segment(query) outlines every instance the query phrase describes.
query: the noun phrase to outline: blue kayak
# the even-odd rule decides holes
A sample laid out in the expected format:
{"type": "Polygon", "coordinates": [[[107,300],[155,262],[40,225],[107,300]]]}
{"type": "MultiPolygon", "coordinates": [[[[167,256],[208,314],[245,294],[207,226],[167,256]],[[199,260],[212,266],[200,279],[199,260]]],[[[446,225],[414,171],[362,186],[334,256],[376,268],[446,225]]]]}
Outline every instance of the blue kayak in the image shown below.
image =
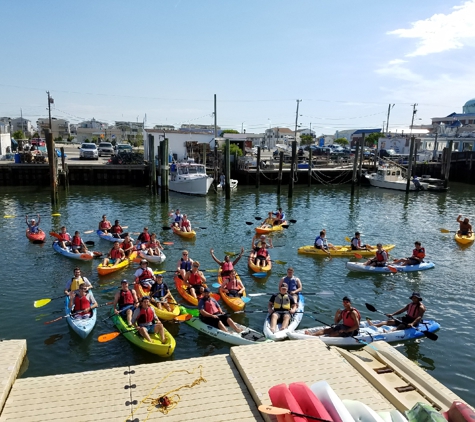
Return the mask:
{"type": "Polygon", "coordinates": [[[391,265],[384,267],[376,267],[372,266],[364,265],[364,263],[351,262],[347,262],[346,267],[351,271],[363,272],[374,273],[388,273],[395,272],[390,270],[390,268],[394,268],[398,272],[411,272],[422,271],[431,269],[435,266],[433,262],[424,262],[420,264],[416,265],[408,265],[404,266],[398,265],[391,265]]]}
{"type": "Polygon", "coordinates": [[[92,260],[94,256],[93,252],[89,251],[85,253],[76,253],[72,252],[71,247],[67,246],[65,249],[61,248],[58,241],[54,241],[56,242],[53,242],[53,248],[56,252],[65,256],[69,258],[74,259],[85,261],[92,260]]]}
{"type": "MultiPolygon", "coordinates": [[[[88,318],[74,318],[70,316],[66,317],[67,322],[72,329],[82,338],[86,338],[90,333],[94,327],[96,323],[97,315],[97,307],[92,312],[92,316],[88,318]]],[[[65,301],[65,315],[69,315],[71,311],[69,308],[69,296],[66,296],[65,301]]]]}

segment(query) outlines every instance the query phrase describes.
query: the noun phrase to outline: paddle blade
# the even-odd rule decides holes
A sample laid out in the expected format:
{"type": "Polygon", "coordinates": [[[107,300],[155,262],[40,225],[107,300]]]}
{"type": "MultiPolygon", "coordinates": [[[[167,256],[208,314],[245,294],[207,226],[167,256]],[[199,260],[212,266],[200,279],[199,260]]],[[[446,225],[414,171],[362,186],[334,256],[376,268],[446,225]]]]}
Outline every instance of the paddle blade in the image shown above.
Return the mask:
{"type": "Polygon", "coordinates": [[[34,302],[34,307],[37,308],[42,307],[48,304],[53,299],[46,298],[45,299],[41,299],[34,302]]]}
{"type": "Polygon", "coordinates": [[[241,297],[241,300],[245,303],[247,304],[248,303],[252,300],[251,299],[250,297],[241,297]]]}
{"type": "Polygon", "coordinates": [[[89,230],[84,232],[85,234],[89,234],[95,232],[93,230],[89,230]]]}
{"type": "Polygon", "coordinates": [[[289,219],[291,220],[287,220],[291,223],[295,223],[298,221],[294,219],[289,219]]]}
{"type": "Polygon", "coordinates": [[[180,322],[184,322],[190,320],[192,317],[192,315],[187,313],[185,314],[179,315],[173,319],[175,320],[173,321],[180,322]]]}
{"type": "Polygon", "coordinates": [[[47,325],[58,321],[62,319],[63,317],[64,319],[64,316],[60,316],[62,317],[59,317],[53,320],[44,322],[45,325],[47,325]]]}
{"type": "Polygon", "coordinates": [[[120,335],[122,333],[118,332],[114,332],[110,333],[104,334],[98,337],[98,342],[102,342],[101,343],[110,341],[114,339],[120,335]]]}
{"type": "Polygon", "coordinates": [[[89,246],[90,244],[90,246],[94,246],[95,244],[95,242],[93,241],[86,241],[85,244],[89,246]]]}
{"type": "Polygon", "coordinates": [[[212,286],[214,288],[219,288],[222,286],[218,283],[213,283],[212,286]]]}
{"type": "Polygon", "coordinates": [[[443,228],[438,229],[441,231],[439,232],[446,233],[450,233],[450,230],[443,228]]]}
{"type": "Polygon", "coordinates": [[[288,263],[285,261],[276,260],[274,261],[276,264],[280,264],[285,265],[288,263]]]}
{"type": "Polygon", "coordinates": [[[259,221],[260,220],[262,220],[262,217],[256,216],[255,219],[259,221]]]}
{"type": "Polygon", "coordinates": [[[399,272],[396,270],[398,269],[392,266],[387,266],[387,267],[391,273],[395,273],[399,272]]]}
{"type": "Polygon", "coordinates": [[[253,223],[252,222],[246,221],[245,223],[248,225],[253,225],[253,223]]]}
{"type": "Polygon", "coordinates": [[[220,299],[220,295],[215,293],[212,293],[209,295],[217,301],[221,300],[220,299]]]}
{"type": "Polygon", "coordinates": [[[89,255],[91,254],[84,253],[80,255],[80,258],[84,260],[89,260],[93,258],[93,256],[89,255]]]}
{"type": "Polygon", "coordinates": [[[358,253],[354,253],[355,258],[360,259],[364,257],[362,255],[358,253]]]}
{"type": "Polygon", "coordinates": [[[289,228],[289,225],[287,225],[283,224],[282,226],[281,224],[281,227],[286,229],[289,228]]]}
{"type": "Polygon", "coordinates": [[[99,258],[103,256],[103,253],[98,251],[93,251],[93,254],[94,258],[99,258]]]}
{"type": "Polygon", "coordinates": [[[171,227],[169,226],[162,226],[162,230],[171,230],[171,227]]]}
{"type": "Polygon", "coordinates": [[[351,243],[351,240],[347,235],[345,238],[345,242],[346,241],[351,243]]]}
{"type": "Polygon", "coordinates": [[[135,263],[140,263],[142,260],[142,258],[135,258],[131,261],[135,263]]]}
{"type": "Polygon", "coordinates": [[[43,240],[33,240],[32,243],[35,244],[42,244],[46,242],[43,240]]]}
{"type": "Polygon", "coordinates": [[[269,295],[273,295],[270,293],[250,293],[252,294],[248,294],[248,296],[256,297],[260,296],[269,295]]]}
{"type": "Polygon", "coordinates": [[[159,270],[155,271],[152,273],[157,274],[162,274],[166,272],[167,271],[163,270],[157,271],[159,270]]]}
{"type": "Polygon", "coordinates": [[[226,252],[225,250],[224,254],[229,256],[232,257],[237,255],[237,253],[231,252],[226,252]]]}
{"type": "Polygon", "coordinates": [[[204,270],[201,271],[203,271],[216,273],[220,270],[218,269],[208,269],[204,270]]]}
{"type": "Polygon", "coordinates": [[[253,273],[252,276],[255,277],[259,278],[263,278],[267,276],[267,273],[265,272],[256,272],[258,273],[253,273]]]}
{"type": "Polygon", "coordinates": [[[277,407],[268,405],[260,405],[259,407],[258,405],[258,410],[263,413],[273,415],[280,415],[291,414],[291,411],[287,409],[277,407]]]}
{"type": "Polygon", "coordinates": [[[425,336],[431,340],[436,341],[438,339],[438,335],[437,335],[434,333],[432,333],[428,331],[422,331],[422,332],[424,335],[425,336]]]}
{"type": "Polygon", "coordinates": [[[50,234],[49,235],[58,239],[59,240],[61,240],[61,236],[59,234],[52,231],[48,233],[50,234]]]}
{"type": "Polygon", "coordinates": [[[167,245],[172,245],[175,243],[173,242],[162,242],[162,244],[167,245]]]}
{"type": "Polygon", "coordinates": [[[366,308],[370,311],[373,312],[377,312],[377,309],[372,305],[368,303],[365,303],[366,308]]]}

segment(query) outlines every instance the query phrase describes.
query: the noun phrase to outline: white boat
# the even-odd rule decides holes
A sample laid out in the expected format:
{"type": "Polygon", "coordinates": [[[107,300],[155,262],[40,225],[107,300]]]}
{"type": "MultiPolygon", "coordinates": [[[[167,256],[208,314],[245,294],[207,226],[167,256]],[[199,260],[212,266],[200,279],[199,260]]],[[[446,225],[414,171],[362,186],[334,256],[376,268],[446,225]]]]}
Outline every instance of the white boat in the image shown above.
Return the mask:
{"type": "Polygon", "coordinates": [[[434,268],[435,264],[432,262],[422,262],[421,264],[413,265],[405,265],[405,266],[394,264],[388,263],[388,266],[382,267],[377,267],[366,265],[363,263],[351,262],[347,262],[346,267],[351,271],[363,272],[374,273],[380,273],[403,272],[411,272],[422,271],[434,268]]]}
{"type": "Polygon", "coordinates": [[[291,318],[290,322],[288,326],[285,330],[281,330],[281,323],[277,323],[277,330],[274,334],[270,328],[270,315],[268,314],[264,323],[263,331],[265,336],[269,339],[276,341],[283,340],[287,338],[288,334],[296,330],[302,319],[304,311],[304,296],[301,294],[299,294],[299,302],[297,308],[297,310],[291,318]]]}
{"type": "Polygon", "coordinates": [[[139,254],[140,258],[145,259],[149,262],[155,264],[159,264],[164,262],[166,258],[165,254],[161,251],[160,250],[160,255],[149,255],[146,253],[142,251],[140,251],[139,254]]]}
{"type": "MultiPolygon", "coordinates": [[[[238,180],[234,179],[230,179],[230,189],[232,190],[236,189],[236,188],[238,184],[238,180]]],[[[221,183],[217,185],[217,189],[220,190],[224,190],[225,186],[224,187],[221,183]]]]}
{"type": "MultiPolygon", "coordinates": [[[[206,173],[206,169],[204,165],[189,161],[185,162],[173,163],[170,167],[169,186],[169,190],[180,193],[192,195],[206,195],[213,182],[213,178],[209,177],[206,173]]],[[[161,177],[158,177],[158,182],[161,187],[161,177]]]]}
{"type": "MultiPolygon", "coordinates": [[[[402,174],[402,169],[394,165],[383,164],[378,167],[377,173],[372,173],[366,176],[372,186],[389,189],[405,191],[406,190],[407,180],[402,174]]],[[[415,181],[411,181],[409,188],[410,191],[427,190],[430,184],[417,180],[415,181]]]]}

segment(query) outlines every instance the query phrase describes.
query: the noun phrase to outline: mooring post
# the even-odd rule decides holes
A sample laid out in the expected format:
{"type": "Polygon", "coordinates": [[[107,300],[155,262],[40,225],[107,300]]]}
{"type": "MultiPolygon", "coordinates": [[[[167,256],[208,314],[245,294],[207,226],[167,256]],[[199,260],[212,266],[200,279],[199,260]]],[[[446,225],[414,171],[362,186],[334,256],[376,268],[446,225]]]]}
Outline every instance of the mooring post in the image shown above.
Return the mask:
{"type": "Polygon", "coordinates": [[[359,152],[359,147],[358,143],[355,142],[355,152],[353,166],[352,182],[351,189],[351,195],[354,195],[355,185],[356,185],[357,173],[357,168],[359,152]]]}
{"type": "Polygon", "coordinates": [[[444,187],[447,188],[448,186],[449,175],[450,171],[451,163],[451,157],[453,144],[453,140],[450,140],[446,155],[446,164],[444,178],[444,187]]]}
{"type": "Polygon", "coordinates": [[[155,195],[157,190],[156,189],[157,178],[156,171],[156,166],[154,154],[154,135],[150,134],[148,134],[148,157],[150,165],[150,190],[152,195],[155,195]]]}
{"type": "Polygon", "coordinates": [[[362,164],[364,157],[364,147],[365,137],[365,133],[362,133],[362,138],[360,142],[360,153],[359,162],[358,181],[358,185],[361,185],[362,173],[362,164]]]}
{"type": "Polygon", "coordinates": [[[309,148],[308,169],[308,182],[307,184],[309,188],[311,186],[312,170],[312,160],[313,158],[312,154],[312,150],[313,149],[309,148]]]}
{"type": "Polygon", "coordinates": [[[277,194],[280,195],[281,193],[282,178],[283,164],[284,153],[285,152],[281,151],[279,153],[279,160],[278,179],[277,194]]]}
{"type": "Polygon", "coordinates": [[[408,164],[407,175],[406,190],[406,194],[409,193],[412,173],[412,165],[414,150],[415,141],[414,140],[414,136],[411,136],[410,141],[409,159],[408,164]]]}
{"type": "Polygon", "coordinates": [[[297,158],[296,149],[297,142],[295,139],[293,142],[292,140],[291,161],[290,178],[289,185],[288,198],[292,198],[293,194],[294,184],[295,170],[296,172],[297,161],[296,156],[297,158]]]}
{"type": "Polygon", "coordinates": [[[225,198],[229,200],[231,196],[230,191],[231,193],[231,187],[230,178],[231,174],[230,169],[230,140],[226,138],[225,145],[225,198]]]}
{"type": "Polygon", "coordinates": [[[168,150],[168,138],[164,138],[162,142],[160,150],[161,150],[161,203],[169,203],[169,173],[168,150]]]}
{"type": "Polygon", "coordinates": [[[50,129],[45,129],[46,144],[47,148],[50,178],[51,197],[51,201],[54,207],[58,204],[57,174],[56,154],[55,145],[52,132],[50,129]]]}
{"type": "Polygon", "coordinates": [[[257,159],[256,166],[256,188],[259,188],[260,184],[260,170],[261,152],[261,147],[259,146],[257,146],[257,156],[256,161],[257,159]]]}

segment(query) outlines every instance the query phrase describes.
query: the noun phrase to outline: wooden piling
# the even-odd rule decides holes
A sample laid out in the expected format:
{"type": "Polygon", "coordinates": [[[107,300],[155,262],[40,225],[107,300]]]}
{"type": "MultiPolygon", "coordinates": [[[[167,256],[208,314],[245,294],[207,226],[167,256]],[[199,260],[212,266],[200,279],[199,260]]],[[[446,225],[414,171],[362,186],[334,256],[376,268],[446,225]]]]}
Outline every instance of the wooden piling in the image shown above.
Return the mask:
{"type": "Polygon", "coordinates": [[[359,152],[359,148],[358,145],[355,145],[355,151],[353,167],[352,179],[351,190],[351,195],[354,195],[355,186],[357,177],[357,168],[359,152]]]}
{"type": "Polygon", "coordinates": [[[257,159],[256,166],[256,188],[259,188],[260,184],[260,169],[261,151],[261,147],[259,146],[257,146],[257,156],[256,161],[257,159]]]}
{"type": "Polygon", "coordinates": [[[448,183],[450,170],[451,162],[451,158],[453,143],[453,139],[449,141],[449,145],[446,149],[446,163],[444,177],[444,187],[446,188],[448,187],[448,183]]]}
{"type": "Polygon", "coordinates": [[[309,152],[308,167],[308,177],[307,186],[309,187],[311,186],[312,172],[312,161],[313,157],[312,154],[312,150],[313,149],[309,148],[309,152]]]}
{"type": "Polygon", "coordinates": [[[361,185],[362,173],[362,164],[364,157],[364,149],[365,133],[362,133],[362,137],[360,143],[360,154],[359,161],[358,180],[358,185],[361,185]]]}
{"type": "Polygon", "coordinates": [[[291,162],[290,177],[289,185],[288,198],[292,198],[293,194],[294,184],[294,180],[297,164],[297,158],[296,149],[297,141],[295,140],[293,141],[292,142],[291,162]]]}
{"type": "Polygon", "coordinates": [[[280,195],[281,193],[282,178],[283,166],[284,153],[285,152],[281,151],[279,153],[279,160],[278,179],[277,194],[280,195]]]}
{"type": "Polygon", "coordinates": [[[156,166],[154,154],[154,137],[152,134],[148,134],[148,152],[150,167],[150,190],[152,195],[155,195],[157,191],[156,186],[157,181],[156,166]]]}
{"type": "Polygon", "coordinates": [[[230,180],[231,175],[230,166],[230,140],[226,138],[225,143],[225,197],[226,199],[230,199],[231,195],[230,180]]]}
{"type": "Polygon", "coordinates": [[[161,203],[169,203],[169,173],[168,150],[168,138],[164,138],[162,142],[160,150],[161,150],[161,203]]]}
{"type": "Polygon", "coordinates": [[[57,180],[57,158],[55,148],[55,144],[53,138],[52,131],[49,129],[45,129],[46,144],[47,148],[48,156],[48,160],[50,176],[51,200],[53,206],[57,206],[59,201],[58,195],[57,180]]]}
{"type": "Polygon", "coordinates": [[[407,174],[406,193],[409,193],[411,180],[412,170],[412,164],[414,151],[415,139],[413,135],[410,140],[410,148],[408,165],[407,174]]]}

